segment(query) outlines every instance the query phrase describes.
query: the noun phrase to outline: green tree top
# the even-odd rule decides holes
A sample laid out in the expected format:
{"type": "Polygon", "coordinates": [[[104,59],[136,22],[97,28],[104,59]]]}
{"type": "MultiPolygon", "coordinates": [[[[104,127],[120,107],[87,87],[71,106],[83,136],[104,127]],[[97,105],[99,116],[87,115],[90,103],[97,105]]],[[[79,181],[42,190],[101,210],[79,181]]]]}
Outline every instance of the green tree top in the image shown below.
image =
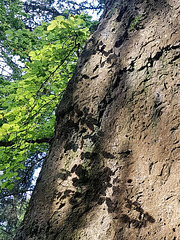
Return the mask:
{"type": "MultiPolygon", "coordinates": [[[[70,15],[66,20],[63,16],[59,16],[49,24],[43,22],[41,26],[37,27],[33,33],[40,41],[40,45],[36,44],[34,50],[29,53],[29,57],[30,61],[25,64],[23,79],[4,83],[4,81],[0,82],[0,160],[0,171],[4,173],[0,177],[0,182],[1,188],[5,188],[12,189],[14,181],[19,179],[18,173],[18,169],[23,168],[25,160],[35,153],[41,153],[47,151],[49,139],[53,136],[55,117],[54,111],[62,96],[68,82],[71,77],[77,61],[79,52],[81,51],[90,33],[87,26],[87,22],[83,20],[86,17],[83,12],[81,15],[70,15]]],[[[13,39],[17,37],[15,33],[8,30],[7,34],[9,39],[13,39]]]]}

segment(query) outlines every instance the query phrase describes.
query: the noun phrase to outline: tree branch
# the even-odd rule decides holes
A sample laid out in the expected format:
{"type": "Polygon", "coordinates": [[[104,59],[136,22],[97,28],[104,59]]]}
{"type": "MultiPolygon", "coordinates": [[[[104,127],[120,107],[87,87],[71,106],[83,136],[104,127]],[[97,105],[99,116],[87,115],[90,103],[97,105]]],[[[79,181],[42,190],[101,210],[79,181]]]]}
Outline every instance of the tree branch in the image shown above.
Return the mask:
{"type": "Polygon", "coordinates": [[[50,13],[53,15],[53,18],[61,14],[59,13],[61,12],[57,12],[59,11],[55,8],[50,6],[48,7],[47,5],[43,4],[37,4],[35,1],[30,3],[25,2],[23,3],[25,11],[25,12],[29,13],[29,9],[30,9],[34,12],[35,11],[37,11],[37,9],[50,13]]]}
{"type": "MultiPolygon", "coordinates": [[[[50,142],[52,139],[52,137],[48,138],[45,138],[33,140],[27,140],[24,142],[31,143],[40,143],[38,144],[43,143],[50,143],[50,142]]],[[[0,141],[0,147],[7,147],[11,146],[15,144],[15,142],[9,141],[0,141]]]]}
{"type": "Polygon", "coordinates": [[[0,230],[4,232],[9,235],[13,236],[13,234],[9,232],[2,228],[4,227],[1,225],[0,226],[0,230]]]}
{"type": "Polygon", "coordinates": [[[26,192],[31,192],[35,189],[33,188],[25,190],[23,190],[19,191],[15,193],[2,193],[1,191],[1,198],[9,197],[13,196],[17,196],[19,194],[28,193],[26,192]]]}

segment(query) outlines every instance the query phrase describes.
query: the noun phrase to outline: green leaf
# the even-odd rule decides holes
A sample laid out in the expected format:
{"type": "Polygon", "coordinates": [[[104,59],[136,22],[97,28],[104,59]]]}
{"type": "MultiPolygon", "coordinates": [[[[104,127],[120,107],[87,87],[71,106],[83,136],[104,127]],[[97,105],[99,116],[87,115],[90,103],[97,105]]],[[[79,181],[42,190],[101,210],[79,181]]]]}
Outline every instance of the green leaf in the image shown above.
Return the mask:
{"type": "Polygon", "coordinates": [[[12,190],[14,188],[14,184],[10,184],[9,186],[8,184],[6,188],[9,190],[12,190]]]}

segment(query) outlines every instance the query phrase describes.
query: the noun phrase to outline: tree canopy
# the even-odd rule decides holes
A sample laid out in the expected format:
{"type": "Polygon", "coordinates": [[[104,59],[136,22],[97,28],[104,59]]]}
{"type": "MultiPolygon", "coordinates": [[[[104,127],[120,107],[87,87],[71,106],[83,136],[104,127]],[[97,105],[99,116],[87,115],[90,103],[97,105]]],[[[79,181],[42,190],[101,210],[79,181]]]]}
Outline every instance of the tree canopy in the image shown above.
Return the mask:
{"type": "MultiPolygon", "coordinates": [[[[1,87],[1,97],[0,102],[1,108],[0,113],[1,123],[0,142],[1,148],[0,155],[1,161],[0,170],[4,172],[1,176],[1,188],[7,187],[10,189],[14,186],[9,184],[10,181],[19,179],[17,171],[19,168],[23,168],[23,162],[33,154],[46,151],[48,142],[53,135],[53,129],[55,118],[54,109],[59,102],[68,81],[71,77],[78,57],[79,52],[89,35],[89,29],[83,19],[84,13],[79,16],[70,15],[66,20],[63,16],[59,16],[48,25],[45,21],[32,32],[36,39],[39,39],[39,46],[37,41],[36,47],[29,41],[30,47],[25,50],[25,54],[29,52],[29,57],[30,61],[25,62],[24,73],[20,81],[16,80],[6,82],[2,80],[1,87]],[[32,46],[35,50],[29,51],[32,46]]],[[[28,34],[31,35],[29,39],[33,41],[32,34],[27,30],[20,30],[19,33],[6,30],[7,38],[13,41],[21,36],[22,45],[25,44],[28,34]],[[23,31],[25,33],[24,42],[22,36],[23,31]]],[[[16,50],[20,56],[23,55],[22,49],[16,50]]]]}

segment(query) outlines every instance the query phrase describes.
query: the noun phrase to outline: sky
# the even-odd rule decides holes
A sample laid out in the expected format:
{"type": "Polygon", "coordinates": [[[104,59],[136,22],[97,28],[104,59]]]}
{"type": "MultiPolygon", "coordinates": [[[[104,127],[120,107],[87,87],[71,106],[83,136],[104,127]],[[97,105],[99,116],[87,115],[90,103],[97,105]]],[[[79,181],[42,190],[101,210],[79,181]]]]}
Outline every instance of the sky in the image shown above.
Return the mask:
{"type": "MultiPolygon", "coordinates": [[[[98,17],[97,13],[94,12],[93,14],[93,11],[89,10],[88,14],[91,16],[92,16],[92,20],[98,20],[99,19],[99,15],[98,17]]],[[[83,2],[83,0],[76,0],[77,3],[79,3],[83,2]]],[[[88,0],[89,3],[92,3],[93,2],[92,0],[88,0]]],[[[94,2],[97,3],[98,5],[98,1],[95,0],[94,2]]]]}

